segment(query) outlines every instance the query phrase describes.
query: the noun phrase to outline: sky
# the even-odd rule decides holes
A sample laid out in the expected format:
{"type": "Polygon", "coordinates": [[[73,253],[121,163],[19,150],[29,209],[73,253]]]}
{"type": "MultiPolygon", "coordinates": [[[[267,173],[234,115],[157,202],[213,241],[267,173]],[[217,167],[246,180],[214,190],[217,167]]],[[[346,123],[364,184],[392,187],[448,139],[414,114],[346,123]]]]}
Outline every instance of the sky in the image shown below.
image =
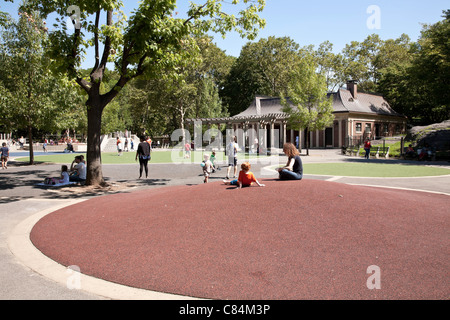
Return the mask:
{"type": "MultiPolygon", "coordinates": [[[[313,45],[317,48],[321,43],[328,40],[333,44],[333,51],[337,53],[353,41],[362,41],[369,35],[375,33],[383,40],[398,38],[403,33],[409,35],[412,41],[416,41],[420,36],[423,24],[432,24],[442,20],[442,11],[450,8],[449,0],[339,0],[316,1],[296,0],[266,0],[266,7],[261,15],[266,21],[266,27],[260,31],[259,36],[255,41],[271,36],[282,37],[289,37],[301,46],[313,45]]],[[[219,34],[214,37],[214,42],[229,55],[238,57],[243,46],[250,41],[240,38],[236,33],[229,33],[224,41],[219,34]]],[[[14,4],[0,0],[0,11],[5,11],[17,17],[17,7],[20,1],[16,0],[14,4]]],[[[124,11],[128,14],[138,6],[138,0],[124,0],[125,6],[124,11]]],[[[178,0],[178,9],[181,17],[188,7],[189,0],[178,0]]],[[[234,7],[230,4],[224,4],[223,8],[234,7]]],[[[201,4],[201,0],[195,1],[201,4]]]]}

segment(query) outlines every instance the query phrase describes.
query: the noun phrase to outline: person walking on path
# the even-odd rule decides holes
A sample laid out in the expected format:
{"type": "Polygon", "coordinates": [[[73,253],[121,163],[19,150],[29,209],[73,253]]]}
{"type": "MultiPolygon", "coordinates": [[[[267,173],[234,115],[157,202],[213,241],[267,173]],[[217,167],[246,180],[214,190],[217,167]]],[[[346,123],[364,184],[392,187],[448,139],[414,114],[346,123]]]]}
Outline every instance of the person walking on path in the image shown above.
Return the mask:
{"type": "Polygon", "coordinates": [[[144,136],[143,136],[141,137],[140,138],[140,142],[138,146],[135,159],[136,161],[139,159],[140,168],[140,172],[139,179],[141,179],[143,171],[145,170],[146,178],[148,178],[148,162],[151,158],[151,150],[150,145],[146,140],[144,136]]]}
{"type": "Polygon", "coordinates": [[[185,146],[185,153],[184,158],[190,158],[191,148],[190,143],[188,142],[186,142],[184,148],[185,146]]]}
{"type": "Polygon", "coordinates": [[[232,177],[236,178],[237,174],[237,157],[238,149],[237,138],[238,137],[234,136],[227,147],[228,159],[228,166],[226,179],[229,179],[230,175],[231,167],[235,168],[234,169],[234,176],[232,177]]]}
{"type": "Polygon", "coordinates": [[[283,152],[287,155],[288,159],[286,166],[277,169],[279,173],[279,180],[301,180],[303,176],[303,167],[299,152],[295,145],[291,143],[286,143],[283,147],[283,152]]]}
{"type": "Polygon", "coordinates": [[[2,170],[3,169],[7,169],[7,164],[9,157],[9,149],[4,141],[2,144],[1,151],[2,170]]]}
{"type": "Polygon", "coordinates": [[[364,149],[366,153],[365,154],[365,159],[369,159],[370,151],[371,147],[371,143],[369,138],[367,138],[364,145],[364,149]]]}

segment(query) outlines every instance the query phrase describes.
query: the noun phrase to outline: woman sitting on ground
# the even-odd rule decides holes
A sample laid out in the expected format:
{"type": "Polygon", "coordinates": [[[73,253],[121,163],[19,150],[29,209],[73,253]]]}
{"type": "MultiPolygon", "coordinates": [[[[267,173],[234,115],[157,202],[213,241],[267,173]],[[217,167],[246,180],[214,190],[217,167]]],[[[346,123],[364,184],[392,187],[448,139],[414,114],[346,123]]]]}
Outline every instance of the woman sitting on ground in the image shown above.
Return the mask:
{"type": "Polygon", "coordinates": [[[287,155],[288,159],[286,166],[277,169],[279,173],[279,180],[301,180],[303,176],[303,167],[299,152],[295,145],[291,143],[286,143],[283,147],[283,152],[287,155]]]}

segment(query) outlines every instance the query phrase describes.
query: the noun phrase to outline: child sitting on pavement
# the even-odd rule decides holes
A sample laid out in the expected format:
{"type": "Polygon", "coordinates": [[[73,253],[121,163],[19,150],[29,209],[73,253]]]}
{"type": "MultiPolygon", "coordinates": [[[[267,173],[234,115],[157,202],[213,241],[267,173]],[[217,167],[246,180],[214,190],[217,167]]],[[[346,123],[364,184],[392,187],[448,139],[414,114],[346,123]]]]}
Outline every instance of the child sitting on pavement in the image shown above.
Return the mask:
{"type": "Polygon", "coordinates": [[[70,184],[69,177],[68,166],[66,165],[62,165],[61,170],[61,174],[59,177],[55,178],[49,177],[50,178],[45,178],[44,183],[44,184],[49,185],[65,185],[70,184]]]}
{"type": "Polygon", "coordinates": [[[227,185],[237,185],[240,190],[243,187],[248,187],[252,185],[254,181],[258,186],[263,187],[266,185],[262,184],[257,180],[252,172],[250,172],[251,166],[250,162],[245,162],[241,164],[241,170],[239,173],[239,178],[231,181],[223,180],[224,184],[227,185]]]}
{"type": "Polygon", "coordinates": [[[61,170],[61,175],[59,181],[60,184],[69,184],[70,181],[69,180],[70,176],[69,178],[68,166],[66,165],[62,165],[61,170]]]}

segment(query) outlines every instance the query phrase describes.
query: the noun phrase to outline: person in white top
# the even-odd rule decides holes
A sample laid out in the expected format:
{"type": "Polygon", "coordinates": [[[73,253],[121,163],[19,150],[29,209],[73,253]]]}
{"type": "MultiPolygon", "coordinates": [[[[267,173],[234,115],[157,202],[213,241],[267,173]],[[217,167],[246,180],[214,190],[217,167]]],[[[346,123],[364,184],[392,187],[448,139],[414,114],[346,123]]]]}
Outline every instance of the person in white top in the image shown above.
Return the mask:
{"type": "Polygon", "coordinates": [[[210,177],[213,167],[213,165],[210,159],[209,155],[204,155],[203,168],[204,179],[204,183],[208,183],[209,175],[210,177]]]}
{"type": "Polygon", "coordinates": [[[62,165],[61,170],[61,176],[59,180],[59,183],[62,184],[69,184],[70,180],[68,169],[67,165],[62,165]]]}
{"type": "Polygon", "coordinates": [[[227,177],[225,178],[229,179],[231,168],[232,167],[234,167],[234,178],[238,177],[237,176],[237,156],[238,150],[237,137],[235,136],[231,139],[230,143],[227,148],[228,158],[228,162],[227,177]]]}
{"type": "Polygon", "coordinates": [[[86,180],[86,166],[82,161],[82,160],[81,156],[76,156],[74,161],[72,164],[71,168],[71,172],[73,173],[70,177],[70,181],[73,182],[82,182],[86,180]],[[73,164],[76,163],[75,165],[73,164]]]}

